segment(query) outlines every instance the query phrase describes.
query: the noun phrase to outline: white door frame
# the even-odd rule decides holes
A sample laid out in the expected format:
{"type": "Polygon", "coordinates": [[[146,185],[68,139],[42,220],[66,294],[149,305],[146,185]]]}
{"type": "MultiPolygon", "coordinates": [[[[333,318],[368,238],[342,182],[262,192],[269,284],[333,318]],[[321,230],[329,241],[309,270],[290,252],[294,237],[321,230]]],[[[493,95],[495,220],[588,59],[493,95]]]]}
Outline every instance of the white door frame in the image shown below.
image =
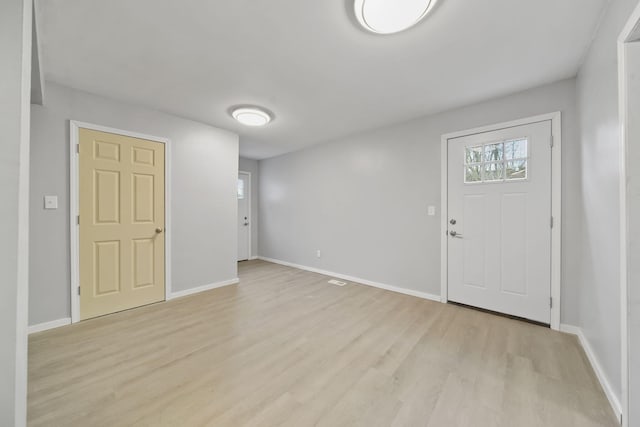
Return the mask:
{"type": "Polygon", "coordinates": [[[629,396],[629,386],[630,382],[629,371],[629,343],[630,339],[628,325],[628,229],[627,225],[629,214],[627,204],[627,150],[630,143],[628,139],[628,127],[629,123],[627,85],[626,43],[636,40],[640,37],[640,2],[634,10],[618,38],[617,44],[618,54],[618,80],[619,102],[619,123],[621,138],[620,161],[620,273],[621,299],[621,345],[622,419],[622,425],[625,427],[629,426],[628,416],[630,407],[629,396]]]}
{"type": "Polygon", "coordinates": [[[441,140],[441,271],[441,302],[448,303],[448,201],[448,141],[451,139],[545,121],[551,121],[552,133],[552,197],[551,204],[552,210],[551,214],[554,220],[551,232],[551,296],[552,300],[550,326],[554,330],[560,329],[561,300],[561,181],[561,112],[555,112],[522,119],[455,132],[442,135],[441,140]]]}
{"type": "Polygon", "coordinates": [[[252,260],[252,230],[253,226],[252,207],[251,199],[252,197],[252,188],[251,184],[252,176],[251,172],[239,170],[237,174],[248,175],[248,186],[245,190],[245,197],[247,200],[247,207],[249,220],[248,243],[248,260],[252,260]]]}
{"type": "Polygon", "coordinates": [[[169,139],[155,136],[77,121],[70,119],[70,144],[69,148],[70,164],[70,196],[69,200],[70,206],[70,263],[71,273],[70,290],[71,312],[71,322],[76,324],[80,319],[80,297],[78,293],[79,284],[79,227],[77,218],[79,214],[79,180],[78,176],[79,168],[79,158],[77,148],[79,141],[79,129],[81,128],[110,133],[153,141],[165,144],[165,226],[165,300],[171,299],[171,234],[172,230],[171,219],[171,147],[169,139]]]}

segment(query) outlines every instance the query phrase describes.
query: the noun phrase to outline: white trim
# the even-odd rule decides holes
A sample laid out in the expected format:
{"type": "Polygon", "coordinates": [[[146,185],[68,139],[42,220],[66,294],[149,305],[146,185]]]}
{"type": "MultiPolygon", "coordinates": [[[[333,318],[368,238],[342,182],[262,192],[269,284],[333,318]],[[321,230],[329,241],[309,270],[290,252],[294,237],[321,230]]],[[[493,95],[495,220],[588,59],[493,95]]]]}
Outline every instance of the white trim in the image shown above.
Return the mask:
{"type": "Polygon", "coordinates": [[[79,138],[78,134],[80,125],[74,121],[70,121],[70,143],[69,147],[70,171],[70,184],[69,201],[70,215],[69,219],[70,233],[70,286],[71,318],[73,323],[79,321],[79,297],[76,290],[79,286],[79,231],[77,227],[77,217],[79,213],[79,193],[78,165],[77,146],[79,142],[79,138]]]}
{"type": "Polygon", "coordinates": [[[448,216],[448,138],[444,134],[441,138],[441,224],[441,232],[444,233],[441,237],[441,265],[440,269],[441,273],[441,303],[448,303],[448,216]]]}
{"type": "Polygon", "coordinates": [[[578,335],[582,333],[580,327],[568,324],[561,324],[560,327],[559,331],[565,333],[573,334],[574,335],[578,335]]]}
{"type": "Polygon", "coordinates": [[[552,139],[553,143],[552,152],[552,215],[554,222],[551,232],[551,295],[553,303],[551,311],[550,327],[555,330],[560,330],[561,315],[562,265],[562,158],[562,121],[561,112],[556,112],[551,114],[552,130],[552,139]]]}
{"type": "Polygon", "coordinates": [[[75,146],[79,143],[78,134],[80,128],[93,130],[154,141],[165,144],[165,254],[165,300],[172,294],[171,279],[171,240],[172,232],[171,209],[171,160],[172,156],[170,139],[103,126],[72,120],[70,120],[70,144],[69,148],[70,162],[70,240],[71,272],[70,293],[71,305],[71,315],[72,323],[78,322],[80,318],[80,300],[77,290],[79,283],[79,237],[77,219],[79,213],[78,162],[78,156],[75,146]]]}
{"type": "Polygon", "coordinates": [[[249,192],[245,191],[245,199],[247,199],[247,206],[249,222],[248,243],[248,256],[247,260],[252,260],[252,232],[253,228],[252,205],[251,201],[252,195],[252,176],[251,172],[239,170],[237,175],[248,175],[248,191],[249,192]],[[248,192],[248,197],[246,196],[248,192]]]}
{"type": "Polygon", "coordinates": [[[559,330],[562,332],[576,335],[594,371],[617,418],[620,420],[622,412],[622,406],[615,393],[612,386],[605,373],[605,372],[596,355],[585,336],[581,328],[573,325],[561,324],[559,330]]]}
{"type": "Polygon", "coordinates": [[[15,313],[15,348],[11,344],[8,348],[14,350],[15,361],[14,372],[13,415],[8,418],[13,418],[15,427],[27,426],[28,361],[28,341],[29,277],[29,201],[30,193],[29,189],[30,177],[30,124],[31,120],[30,109],[32,52],[33,20],[34,11],[32,0],[24,0],[22,7],[22,25],[21,74],[20,97],[17,103],[20,109],[19,156],[17,208],[18,212],[17,231],[17,251],[16,282],[6,286],[16,286],[15,313]]]}
{"type": "Polygon", "coordinates": [[[629,348],[630,338],[629,331],[628,276],[628,219],[629,215],[627,203],[627,149],[629,145],[627,124],[629,115],[627,109],[628,98],[627,79],[626,50],[625,45],[638,35],[633,32],[638,30],[640,22],[640,2],[634,10],[622,30],[617,40],[618,66],[619,122],[621,141],[620,158],[619,162],[620,172],[619,194],[620,198],[620,260],[621,330],[621,372],[622,394],[622,414],[626,414],[622,419],[622,425],[626,427],[630,425],[628,417],[630,405],[629,396],[630,379],[629,372],[630,359],[629,348]]]}
{"type": "Polygon", "coordinates": [[[266,257],[258,256],[258,259],[269,262],[320,274],[345,280],[361,284],[394,292],[429,300],[440,302],[440,296],[419,291],[408,289],[360,278],[352,276],[311,267],[306,266],[285,261],[266,257]]]}
{"type": "Polygon", "coordinates": [[[441,301],[445,304],[448,300],[448,279],[447,275],[448,261],[448,233],[448,141],[451,139],[513,127],[546,121],[551,121],[553,142],[552,155],[552,191],[551,214],[554,219],[554,225],[551,231],[551,295],[553,302],[550,313],[550,327],[555,330],[559,330],[561,313],[561,239],[562,219],[561,196],[561,154],[562,148],[561,111],[541,115],[445,134],[441,138],[441,259],[441,301]]]}
{"type": "Polygon", "coordinates": [[[255,260],[260,258],[257,256],[252,256],[248,259],[251,260],[255,260]]]}
{"type": "Polygon", "coordinates": [[[71,318],[62,318],[56,320],[50,321],[29,326],[28,329],[28,334],[32,334],[64,326],[71,324],[71,318]]]}
{"type": "MultiPolygon", "coordinates": [[[[619,112],[621,145],[619,158],[620,178],[619,184],[620,212],[620,263],[619,267],[620,277],[620,295],[621,359],[621,386],[623,414],[629,414],[629,355],[628,316],[627,312],[628,302],[628,269],[627,265],[628,251],[627,229],[628,225],[626,157],[627,145],[626,137],[627,133],[627,110],[626,106],[627,100],[626,92],[627,92],[624,42],[618,42],[619,104],[619,112]]],[[[622,426],[628,426],[628,416],[624,416],[622,426]]]]}
{"type": "Polygon", "coordinates": [[[205,285],[197,287],[175,292],[167,297],[167,301],[206,291],[223,287],[239,283],[239,278],[234,278],[229,280],[228,280],[205,285]]]}

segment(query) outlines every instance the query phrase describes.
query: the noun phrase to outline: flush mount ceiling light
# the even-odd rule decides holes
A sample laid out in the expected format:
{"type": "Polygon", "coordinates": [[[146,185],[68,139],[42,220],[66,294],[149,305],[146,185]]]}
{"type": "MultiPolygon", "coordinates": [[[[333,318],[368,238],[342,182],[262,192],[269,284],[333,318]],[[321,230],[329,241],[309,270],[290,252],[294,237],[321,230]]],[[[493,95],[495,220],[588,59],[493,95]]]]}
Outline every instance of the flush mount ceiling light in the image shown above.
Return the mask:
{"type": "Polygon", "coordinates": [[[437,1],[435,0],[354,0],[355,14],[358,21],[364,28],[372,32],[380,34],[391,34],[403,31],[415,25],[419,22],[432,11],[437,1]]]}
{"type": "Polygon", "coordinates": [[[259,107],[249,106],[245,106],[241,107],[234,107],[231,112],[232,117],[242,124],[248,126],[252,126],[256,127],[265,125],[272,121],[272,115],[264,109],[259,107]]]}

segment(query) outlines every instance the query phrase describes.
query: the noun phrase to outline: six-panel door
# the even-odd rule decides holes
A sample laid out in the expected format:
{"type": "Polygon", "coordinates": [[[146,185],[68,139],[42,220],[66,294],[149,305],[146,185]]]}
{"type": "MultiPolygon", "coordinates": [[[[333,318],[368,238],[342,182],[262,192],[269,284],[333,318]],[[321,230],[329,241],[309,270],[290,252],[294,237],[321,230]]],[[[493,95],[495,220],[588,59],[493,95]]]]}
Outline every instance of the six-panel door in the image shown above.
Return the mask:
{"type": "Polygon", "coordinates": [[[80,316],[82,320],[165,300],[165,250],[164,165],[165,159],[164,144],[147,140],[81,128],[79,132],[79,206],[80,316]]]}

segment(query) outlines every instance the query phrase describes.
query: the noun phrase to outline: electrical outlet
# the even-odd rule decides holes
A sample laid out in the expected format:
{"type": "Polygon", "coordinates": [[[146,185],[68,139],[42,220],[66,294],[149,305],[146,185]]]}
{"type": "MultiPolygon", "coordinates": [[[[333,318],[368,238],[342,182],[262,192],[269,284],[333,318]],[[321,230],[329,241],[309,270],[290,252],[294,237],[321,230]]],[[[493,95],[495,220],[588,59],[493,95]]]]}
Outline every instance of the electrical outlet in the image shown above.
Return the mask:
{"type": "Polygon", "coordinates": [[[317,250],[316,254],[317,258],[321,258],[321,250],[317,250]]]}

